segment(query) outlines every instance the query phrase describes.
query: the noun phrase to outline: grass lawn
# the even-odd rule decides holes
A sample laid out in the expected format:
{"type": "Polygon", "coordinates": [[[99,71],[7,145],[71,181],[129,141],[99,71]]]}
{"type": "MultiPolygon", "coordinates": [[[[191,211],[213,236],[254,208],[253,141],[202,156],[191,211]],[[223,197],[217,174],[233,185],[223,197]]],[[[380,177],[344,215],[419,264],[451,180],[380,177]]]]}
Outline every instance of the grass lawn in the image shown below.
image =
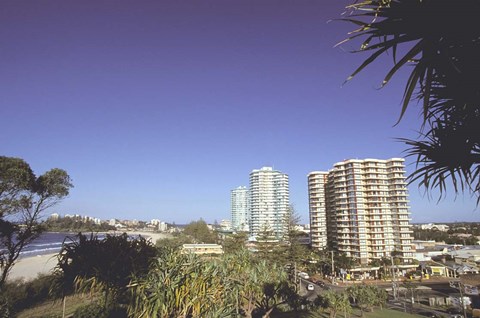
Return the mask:
{"type": "MultiPolygon", "coordinates": [[[[63,302],[60,300],[56,301],[48,301],[29,309],[24,310],[16,315],[17,318],[53,318],[62,317],[63,307],[63,302]]],[[[72,315],[78,307],[84,306],[90,302],[92,298],[88,296],[84,295],[77,294],[77,295],[68,296],[66,299],[66,318],[72,315]]]]}
{"type": "MultiPolygon", "coordinates": [[[[378,309],[373,312],[367,313],[363,317],[370,318],[381,318],[385,317],[392,318],[422,317],[425,317],[423,316],[417,315],[413,315],[408,313],[402,312],[395,310],[388,309],[384,309],[382,310],[378,309]]],[[[352,317],[353,318],[353,314],[352,317]]]]}
{"type": "MultiPolygon", "coordinates": [[[[63,302],[59,300],[57,301],[48,301],[29,309],[27,309],[19,313],[16,317],[19,318],[61,318],[63,302]]],[[[374,312],[365,312],[362,318],[382,318],[386,317],[391,318],[404,318],[425,317],[417,315],[413,315],[395,310],[387,309],[380,310],[378,307],[374,312]]],[[[89,304],[92,300],[92,296],[77,294],[72,296],[67,297],[66,304],[66,317],[71,317],[71,316],[77,308],[89,304]]],[[[272,314],[271,318],[329,318],[330,316],[328,311],[314,313],[302,312],[298,313],[292,312],[286,313],[272,314]]],[[[355,308],[348,318],[361,318],[361,312],[355,308]]],[[[337,314],[337,318],[344,318],[343,313],[337,314]]]]}
{"type": "MultiPolygon", "coordinates": [[[[363,318],[386,318],[384,317],[393,318],[410,318],[417,317],[417,318],[421,317],[426,318],[418,315],[413,315],[395,310],[387,309],[380,310],[376,308],[374,312],[365,312],[363,318]]],[[[272,318],[329,318],[330,316],[328,311],[320,313],[284,313],[276,315],[272,315],[272,318]]],[[[361,312],[355,309],[349,316],[346,317],[353,318],[361,318],[361,312]]],[[[337,318],[342,318],[344,317],[343,313],[337,314],[337,318]]]]}

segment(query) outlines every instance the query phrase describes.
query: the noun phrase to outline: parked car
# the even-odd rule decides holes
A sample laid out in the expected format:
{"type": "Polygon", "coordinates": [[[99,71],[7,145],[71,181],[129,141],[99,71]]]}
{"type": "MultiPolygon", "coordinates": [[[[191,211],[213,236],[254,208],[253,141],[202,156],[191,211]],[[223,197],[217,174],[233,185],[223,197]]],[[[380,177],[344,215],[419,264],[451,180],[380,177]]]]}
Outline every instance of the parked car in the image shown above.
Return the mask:
{"type": "Polygon", "coordinates": [[[310,278],[308,274],[304,272],[299,272],[298,275],[299,277],[304,279],[308,279],[310,278]]]}
{"type": "Polygon", "coordinates": [[[323,281],[319,280],[316,280],[312,282],[318,285],[318,286],[323,287],[325,286],[325,283],[323,281]]]}

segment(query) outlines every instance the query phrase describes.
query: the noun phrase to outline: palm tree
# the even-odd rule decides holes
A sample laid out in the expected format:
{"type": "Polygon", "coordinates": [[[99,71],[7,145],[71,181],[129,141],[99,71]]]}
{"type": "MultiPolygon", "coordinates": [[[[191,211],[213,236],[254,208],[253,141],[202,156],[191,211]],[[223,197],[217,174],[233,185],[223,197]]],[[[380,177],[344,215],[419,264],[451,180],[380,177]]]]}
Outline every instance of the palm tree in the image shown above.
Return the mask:
{"type": "Polygon", "coordinates": [[[323,296],[330,311],[330,318],[335,318],[339,312],[343,312],[345,318],[351,311],[351,306],[348,299],[348,295],[344,292],[327,291],[323,296]]]}
{"type": "Polygon", "coordinates": [[[286,270],[275,263],[252,256],[248,250],[240,250],[234,253],[225,256],[223,260],[223,266],[226,279],[225,284],[229,286],[229,294],[234,296],[233,303],[235,303],[236,313],[242,312],[247,317],[252,317],[254,311],[262,312],[265,318],[269,317],[272,311],[281,304],[286,303],[290,301],[294,302],[293,294],[296,294],[293,287],[288,282],[288,276],[286,270]]]}
{"type": "Polygon", "coordinates": [[[222,265],[223,273],[224,277],[228,277],[228,282],[230,293],[227,294],[234,299],[231,299],[234,304],[236,316],[240,315],[240,311],[245,309],[251,313],[254,309],[254,305],[253,301],[246,304],[245,292],[244,287],[249,276],[245,271],[251,267],[252,258],[249,251],[244,248],[240,248],[233,252],[224,254],[222,265]]]}
{"type": "Polygon", "coordinates": [[[160,253],[158,260],[153,266],[146,277],[133,280],[129,286],[132,294],[129,315],[136,317],[145,318],[214,317],[226,317],[232,315],[234,311],[233,305],[228,300],[226,287],[221,269],[215,262],[205,261],[192,254],[182,254],[179,250],[164,248],[160,253]]]}
{"type": "Polygon", "coordinates": [[[361,291],[360,290],[361,287],[358,285],[352,285],[348,287],[345,290],[347,294],[353,300],[353,304],[357,305],[357,300],[361,291]]]}
{"type": "Polygon", "coordinates": [[[354,303],[361,311],[362,317],[364,312],[364,311],[373,309],[374,306],[378,306],[382,307],[386,300],[386,294],[384,290],[372,285],[360,284],[362,285],[357,285],[349,286],[346,290],[347,295],[352,298],[354,303]]]}
{"type": "Polygon", "coordinates": [[[408,145],[408,155],[416,157],[417,164],[416,171],[409,177],[411,181],[417,181],[428,190],[435,188],[440,189],[440,198],[445,194],[447,178],[451,180],[455,193],[468,191],[477,197],[477,206],[480,201],[480,66],[477,59],[480,54],[480,22],[477,18],[480,13],[480,2],[476,0],[367,0],[356,2],[346,8],[350,14],[342,19],[358,26],[345,41],[363,39],[358,52],[373,52],[347,80],[349,80],[383,54],[391,51],[393,59],[393,66],[386,74],[382,86],[386,85],[397,71],[406,65],[411,66],[411,72],[406,84],[399,121],[412,100],[423,101],[423,123],[419,131],[419,140],[400,139],[408,145]],[[398,52],[407,52],[399,56],[398,52]]]}
{"type": "Polygon", "coordinates": [[[64,244],[58,256],[58,264],[56,269],[57,285],[61,291],[67,292],[73,284],[77,290],[95,292],[99,291],[104,293],[104,306],[107,310],[118,304],[121,297],[125,295],[130,280],[134,277],[141,277],[147,274],[151,262],[156,255],[156,249],[150,241],[142,237],[131,239],[126,234],[114,236],[108,234],[103,240],[92,234],[90,238],[80,233],[68,243],[64,244]]]}
{"type": "Polygon", "coordinates": [[[243,299],[244,309],[246,317],[252,317],[252,314],[255,309],[263,311],[264,313],[263,317],[269,317],[270,314],[279,304],[284,302],[282,295],[282,289],[286,283],[287,277],[287,273],[281,268],[274,263],[270,263],[264,260],[259,261],[252,261],[247,268],[242,268],[242,273],[238,273],[238,276],[242,281],[240,293],[243,299]]]}

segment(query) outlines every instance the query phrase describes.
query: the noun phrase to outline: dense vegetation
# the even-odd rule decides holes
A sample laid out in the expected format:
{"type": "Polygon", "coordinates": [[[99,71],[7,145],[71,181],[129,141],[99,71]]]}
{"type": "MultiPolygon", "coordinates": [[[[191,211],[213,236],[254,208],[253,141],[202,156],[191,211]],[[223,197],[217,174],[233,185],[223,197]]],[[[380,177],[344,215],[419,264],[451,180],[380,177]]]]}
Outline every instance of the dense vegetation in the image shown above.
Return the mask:
{"type": "Polygon", "coordinates": [[[343,293],[328,292],[313,302],[299,295],[298,286],[283,266],[265,260],[241,248],[234,252],[215,258],[202,258],[192,254],[183,254],[181,250],[167,247],[156,249],[146,241],[139,239],[129,240],[126,236],[110,237],[100,240],[94,236],[88,237],[82,236],[80,240],[68,246],[60,257],[59,270],[55,275],[37,279],[32,284],[40,287],[32,288],[23,283],[13,282],[12,287],[18,292],[6,294],[9,311],[4,310],[4,316],[8,317],[19,309],[34,305],[40,300],[61,298],[68,294],[78,292],[87,292],[93,295],[84,306],[77,309],[73,317],[192,317],[269,317],[275,312],[307,311],[311,312],[329,310],[332,318],[338,313],[351,312],[352,305],[363,310],[370,310],[384,303],[386,294],[375,287],[362,285],[343,293]],[[348,301],[355,296],[353,304],[348,301]],[[32,290],[27,293],[21,290],[32,290]]]}
{"type": "Polygon", "coordinates": [[[292,263],[300,270],[307,270],[313,273],[328,265],[326,255],[315,254],[292,238],[290,243],[266,244],[254,253],[245,249],[245,234],[239,234],[221,239],[213,230],[204,230],[202,222],[192,222],[194,230],[200,226],[203,230],[196,230],[173,239],[175,241],[203,233],[208,237],[217,237],[216,241],[230,244],[229,251],[217,257],[203,257],[184,253],[178,244],[163,244],[156,248],[151,242],[140,237],[132,239],[126,235],[115,236],[107,235],[103,240],[94,235],[85,236],[80,234],[65,245],[59,256],[57,270],[52,276],[42,277],[29,283],[12,282],[7,292],[2,294],[3,317],[10,317],[23,308],[34,306],[39,302],[47,300],[68,302],[67,294],[89,293],[92,297],[83,299],[84,305],[76,308],[73,317],[113,317],[117,318],[126,317],[192,318],[203,317],[270,317],[273,313],[293,312],[297,315],[327,310],[333,318],[339,313],[349,313],[353,307],[364,311],[383,304],[385,300],[385,293],[373,287],[362,286],[342,293],[328,292],[312,302],[302,297],[292,263]]]}
{"type": "Polygon", "coordinates": [[[407,153],[417,161],[416,169],[410,177],[410,181],[417,181],[425,190],[436,189],[443,195],[448,187],[456,193],[470,192],[480,204],[480,83],[478,58],[480,51],[480,23],[476,18],[480,13],[480,2],[475,0],[367,0],[357,1],[347,7],[348,14],[343,20],[353,24],[354,29],[347,40],[361,41],[357,52],[367,52],[369,56],[348,79],[352,78],[379,57],[391,54],[393,65],[386,73],[382,86],[386,85],[400,69],[408,70],[409,74],[403,96],[403,105],[400,111],[400,120],[411,102],[415,105],[421,105],[422,123],[419,128],[419,134],[416,140],[401,139],[408,147],[407,153]]]}
{"type": "Polygon", "coordinates": [[[441,231],[437,229],[422,229],[418,227],[414,227],[414,238],[420,240],[433,240],[437,242],[443,242],[448,244],[474,245],[478,244],[478,240],[477,236],[480,236],[480,227],[478,223],[453,223],[448,225],[450,226],[449,231],[441,231]],[[460,236],[456,234],[461,234],[460,236]]]}
{"type": "Polygon", "coordinates": [[[416,229],[414,232],[414,238],[421,240],[433,240],[437,242],[443,242],[446,244],[472,245],[476,245],[478,243],[478,239],[474,236],[466,237],[460,237],[448,234],[449,233],[432,230],[420,230],[416,229]]]}

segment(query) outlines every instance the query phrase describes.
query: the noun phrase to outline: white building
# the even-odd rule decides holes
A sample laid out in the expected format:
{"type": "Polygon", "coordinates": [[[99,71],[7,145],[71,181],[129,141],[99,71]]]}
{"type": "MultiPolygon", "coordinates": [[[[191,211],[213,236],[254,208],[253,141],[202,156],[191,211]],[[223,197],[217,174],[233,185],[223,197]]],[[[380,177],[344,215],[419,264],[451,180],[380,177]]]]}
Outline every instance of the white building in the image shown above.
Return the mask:
{"type": "Polygon", "coordinates": [[[232,230],[232,222],[229,220],[224,220],[224,219],[220,221],[219,225],[222,230],[224,230],[228,231],[232,230]]]}
{"type": "Polygon", "coordinates": [[[449,226],[445,224],[437,224],[429,223],[427,224],[421,224],[420,227],[423,230],[436,230],[440,231],[445,232],[449,230],[449,226]]]}
{"type": "Polygon", "coordinates": [[[231,224],[233,230],[238,231],[249,231],[249,191],[245,186],[241,186],[231,191],[231,215],[232,219],[231,224]]]}
{"type": "Polygon", "coordinates": [[[319,200],[311,202],[310,215],[312,231],[312,241],[316,240],[318,248],[322,248],[324,240],[327,239],[332,248],[358,260],[362,264],[369,264],[372,260],[390,256],[393,251],[398,252],[404,264],[412,262],[414,249],[408,202],[407,186],[405,180],[404,159],[397,158],[386,160],[371,159],[359,160],[347,160],[335,164],[333,169],[329,171],[325,181],[325,186],[323,194],[325,198],[325,219],[323,219],[322,206],[316,204],[321,201],[322,191],[317,189],[321,182],[322,173],[316,172],[309,175],[309,189],[310,198],[319,200]],[[326,220],[327,226],[326,238],[323,224],[326,220]]]}
{"type": "Polygon", "coordinates": [[[289,204],[289,180],[288,175],[276,170],[271,167],[264,167],[257,170],[253,170],[250,174],[250,235],[255,236],[266,230],[272,231],[276,238],[280,239],[286,234],[290,211],[289,204]]]}
{"type": "Polygon", "coordinates": [[[158,230],[162,232],[166,232],[168,230],[168,226],[167,223],[163,222],[160,222],[158,225],[158,230]]]}
{"type": "Polygon", "coordinates": [[[161,220],[157,219],[151,219],[150,224],[154,225],[154,226],[158,227],[158,226],[161,222],[161,220]]]}

